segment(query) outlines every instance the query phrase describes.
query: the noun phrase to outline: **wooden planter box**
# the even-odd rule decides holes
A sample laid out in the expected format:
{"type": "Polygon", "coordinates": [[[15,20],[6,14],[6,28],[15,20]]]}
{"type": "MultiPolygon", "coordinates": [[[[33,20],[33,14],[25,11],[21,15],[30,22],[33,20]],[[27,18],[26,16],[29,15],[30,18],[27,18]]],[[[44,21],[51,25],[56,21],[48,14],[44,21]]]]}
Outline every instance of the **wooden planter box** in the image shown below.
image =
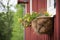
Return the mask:
{"type": "Polygon", "coordinates": [[[53,32],[54,28],[53,29],[54,25],[54,18],[52,17],[39,17],[33,20],[31,25],[35,32],[39,33],[40,34],[51,34],[53,32]]]}

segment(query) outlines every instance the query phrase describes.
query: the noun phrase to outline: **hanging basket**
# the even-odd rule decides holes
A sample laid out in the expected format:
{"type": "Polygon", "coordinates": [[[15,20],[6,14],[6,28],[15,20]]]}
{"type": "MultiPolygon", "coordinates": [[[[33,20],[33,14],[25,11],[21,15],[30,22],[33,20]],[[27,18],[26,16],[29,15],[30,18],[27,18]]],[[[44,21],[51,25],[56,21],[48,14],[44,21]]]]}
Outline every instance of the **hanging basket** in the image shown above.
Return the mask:
{"type": "Polygon", "coordinates": [[[39,17],[35,19],[34,19],[31,24],[31,25],[35,32],[39,33],[40,34],[48,34],[52,33],[54,29],[53,28],[54,24],[54,20],[53,19],[55,18],[51,17],[39,17]]]}

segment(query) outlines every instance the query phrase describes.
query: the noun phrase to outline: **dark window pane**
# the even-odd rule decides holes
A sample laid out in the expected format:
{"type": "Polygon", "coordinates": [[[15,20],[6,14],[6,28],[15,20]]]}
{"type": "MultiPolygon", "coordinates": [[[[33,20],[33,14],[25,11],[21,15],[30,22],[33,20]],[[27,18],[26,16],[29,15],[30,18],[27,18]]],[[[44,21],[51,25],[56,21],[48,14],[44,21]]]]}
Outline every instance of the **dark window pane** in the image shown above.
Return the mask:
{"type": "Polygon", "coordinates": [[[56,8],[56,0],[54,0],[54,8],[56,8]]]}

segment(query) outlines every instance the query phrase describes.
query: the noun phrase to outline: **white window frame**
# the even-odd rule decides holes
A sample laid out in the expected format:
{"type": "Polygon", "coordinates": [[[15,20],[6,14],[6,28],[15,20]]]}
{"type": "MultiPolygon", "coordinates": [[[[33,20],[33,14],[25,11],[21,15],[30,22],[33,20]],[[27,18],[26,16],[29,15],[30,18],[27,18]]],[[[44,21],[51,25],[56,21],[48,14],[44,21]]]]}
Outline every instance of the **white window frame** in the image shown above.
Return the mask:
{"type": "Polygon", "coordinates": [[[56,15],[56,8],[54,8],[54,0],[47,0],[47,12],[49,12],[49,14],[53,16],[56,15]]]}
{"type": "Polygon", "coordinates": [[[32,0],[30,0],[30,14],[32,14],[32,0]]]}

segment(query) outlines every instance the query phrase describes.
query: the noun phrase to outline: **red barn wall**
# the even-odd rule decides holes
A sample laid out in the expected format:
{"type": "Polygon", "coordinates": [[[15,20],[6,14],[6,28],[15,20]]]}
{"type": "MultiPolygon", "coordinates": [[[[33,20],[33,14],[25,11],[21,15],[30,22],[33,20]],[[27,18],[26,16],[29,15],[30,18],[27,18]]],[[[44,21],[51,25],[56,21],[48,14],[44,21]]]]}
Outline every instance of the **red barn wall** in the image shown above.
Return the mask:
{"type": "MultiPolygon", "coordinates": [[[[60,31],[59,33],[60,24],[59,26],[60,21],[58,20],[60,20],[59,16],[60,16],[59,12],[60,14],[59,7],[59,0],[55,0],[57,1],[56,10],[57,10],[56,15],[54,19],[54,33],[52,35],[44,34],[36,35],[38,34],[34,33],[34,31],[31,27],[27,27],[25,30],[25,40],[60,40],[59,37],[60,39],[60,33],[59,35],[60,31]]],[[[36,12],[38,12],[42,9],[48,10],[47,9],[47,0],[33,0],[32,5],[32,10],[36,12]]],[[[30,12],[30,3],[28,3],[27,6],[27,12],[30,12]]],[[[31,0],[27,0],[29,1],[31,0]]]]}
{"type": "Polygon", "coordinates": [[[59,7],[60,3],[59,5],[59,0],[56,0],[56,22],[55,20],[56,23],[54,27],[55,27],[54,34],[54,40],[60,40],[60,7],[59,9],[60,5],[59,7]]]}
{"type": "Polygon", "coordinates": [[[30,10],[30,0],[28,0],[27,7],[27,11],[29,14],[30,10]]]}
{"type": "Polygon", "coordinates": [[[38,0],[32,0],[32,11],[38,12],[38,0]]]}

